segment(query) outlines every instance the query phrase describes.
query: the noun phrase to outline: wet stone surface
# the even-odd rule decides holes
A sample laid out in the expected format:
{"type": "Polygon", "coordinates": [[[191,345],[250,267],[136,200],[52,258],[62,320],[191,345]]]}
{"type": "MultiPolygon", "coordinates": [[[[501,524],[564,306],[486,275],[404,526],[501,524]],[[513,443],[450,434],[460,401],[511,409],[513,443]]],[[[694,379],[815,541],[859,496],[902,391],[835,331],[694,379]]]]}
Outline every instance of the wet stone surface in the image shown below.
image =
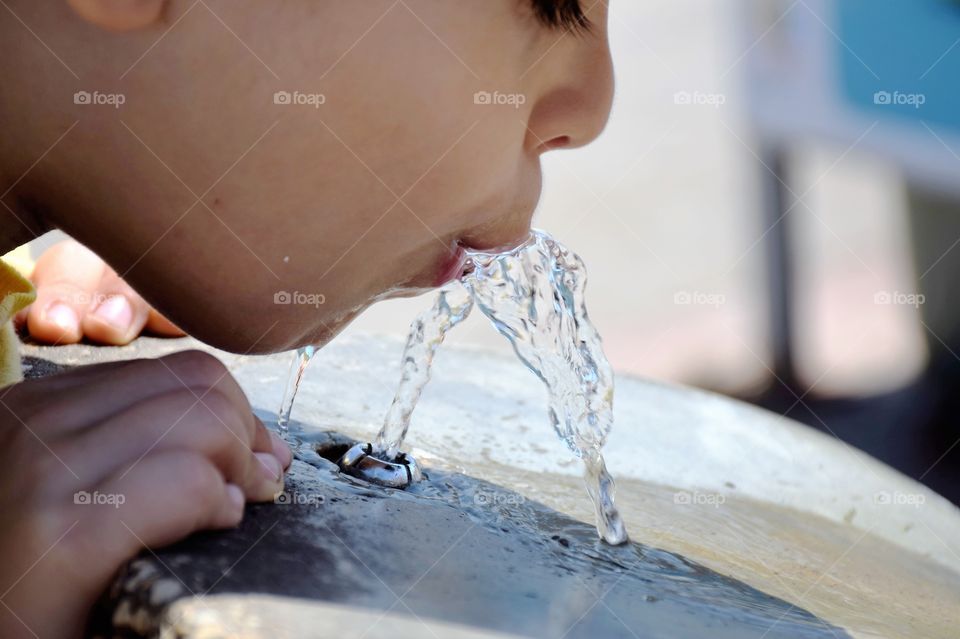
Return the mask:
{"type": "MultiPolygon", "coordinates": [[[[342,473],[333,461],[353,442],[335,433],[318,433],[299,448],[284,491],[275,504],[249,505],[242,525],[233,531],[199,534],[165,549],[145,553],[125,566],[92,613],[89,637],[272,637],[377,636],[463,636],[606,637],[843,637],[846,633],[800,609],[672,553],[634,543],[614,548],[599,542],[594,526],[579,522],[513,492],[475,478],[424,467],[425,480],[405,491],[376,486],[342,473]],[[349,609],[349,623],[337,617],[349,609]]],[[[29,355],[76,364],[77,356],[34,348],[29,355]]],[[[58,367],[34,360],[32,370],[50,374],[58,367]]],[[[272,412],[258,411],[269,424],[272,412]]]]}
{"type": "MultiPolygon", "coordinates": [[[[614,549],[598,541],[595,529],[486,482],[454,474],[427,471],[429,478],[412,490],[400,491],[368,484],[340,473],[336,465],[306,447],[298,453],[285,493],[273,504],[250,506],[241,528],[227,533],[198,535],[173,547],[140,558],[125,569],[99,607],[94,630],[101,636],[143,636],[124,627],[152,619],[145,629],[154,632],[174,621],[164,614],[172,593],[156,596],[158,586],[184,597],[215,593],[255,593],[341,603],[369,610],[371,625],[385,610],[524,636],[551,637],[821,637],[845,635],[805,612],[670,553],[633,544],[614,549]]],[[[324,437],[337,449],[343,441],[333,434],[324,437]]]]}

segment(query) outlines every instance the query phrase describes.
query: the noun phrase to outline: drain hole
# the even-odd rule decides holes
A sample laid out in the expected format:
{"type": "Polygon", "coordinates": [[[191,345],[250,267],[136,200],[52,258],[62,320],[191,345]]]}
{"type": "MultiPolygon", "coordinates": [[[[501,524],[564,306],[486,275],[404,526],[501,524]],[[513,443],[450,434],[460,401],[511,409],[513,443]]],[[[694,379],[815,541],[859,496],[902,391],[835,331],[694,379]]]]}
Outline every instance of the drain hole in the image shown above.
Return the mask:
{"type": "Polygon", "coordinates": [[[322,457],[336,464],[350,448],[352,444],[344,443],[324,443],[315,446],[315,451],[322,457]]]}
{"type": "Polygon", "coordinates": [[[403,454],[399,455],[395,461],[386,461],[373,454],[371,443],[358,443],[348,449],[338,462],[341,472],[367,482],[390,488],[402,489],[421,480],[423,476],[415,460],[410,456],[403,454]]]}

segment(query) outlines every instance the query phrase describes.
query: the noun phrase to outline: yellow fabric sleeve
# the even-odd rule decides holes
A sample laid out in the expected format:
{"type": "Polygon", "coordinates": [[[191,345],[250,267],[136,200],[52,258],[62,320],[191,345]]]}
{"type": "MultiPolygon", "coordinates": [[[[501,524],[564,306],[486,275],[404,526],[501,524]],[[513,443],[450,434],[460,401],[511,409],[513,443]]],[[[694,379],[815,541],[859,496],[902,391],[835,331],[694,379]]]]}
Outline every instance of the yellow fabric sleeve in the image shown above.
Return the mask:
{"type": "MultiPolygon", "coordinates": [[[[0,388],[21,380],[22,376],[19,348],[19,340],[14,330],[12,321],[15,314],[33,302],[36,296],[33,286],[22,274],[5,260],[0,260],[0,388]]],[[[17,257],[15,251],[12,256],[17,257]]]]}

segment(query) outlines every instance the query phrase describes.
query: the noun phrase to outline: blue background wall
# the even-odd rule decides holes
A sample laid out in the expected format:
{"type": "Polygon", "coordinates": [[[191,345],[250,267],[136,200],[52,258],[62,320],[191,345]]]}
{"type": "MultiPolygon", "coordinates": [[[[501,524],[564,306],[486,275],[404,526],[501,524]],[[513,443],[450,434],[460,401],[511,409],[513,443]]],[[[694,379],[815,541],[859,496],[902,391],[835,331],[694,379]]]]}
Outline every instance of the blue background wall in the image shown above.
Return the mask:
{"type": "Polygon", "coordinates": [[[960,45],[954,46],[960,36],[960,3],[956,0],[836,0],[835,4],[838,15],[838,34],[848,47],[836,43],[843,85],[842,92],[857,108],[868,110],[877,115],[884,114],[948,125],[960,131],[960,45]],[[927,102],[920,108],[907,104],[876,104],[874,97],[878,91],[906,94],[923,94],[927,102]],[[951,47],[955,47],[939,63],[933,66],[951,47]]]}

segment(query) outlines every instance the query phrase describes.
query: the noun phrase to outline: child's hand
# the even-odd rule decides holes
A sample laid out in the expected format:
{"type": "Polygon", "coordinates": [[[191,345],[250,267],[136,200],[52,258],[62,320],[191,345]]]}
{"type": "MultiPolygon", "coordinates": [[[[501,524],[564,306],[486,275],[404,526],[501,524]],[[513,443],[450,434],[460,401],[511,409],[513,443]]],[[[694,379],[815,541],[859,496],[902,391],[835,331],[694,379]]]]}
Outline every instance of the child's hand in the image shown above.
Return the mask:
{"type": "Polygon", "coordinates": [[[183,352],[156,360],[138,360],[87,367],[49,378],[24,382],[0,391],[0,575],[0,637],[79,637],[89,608],[122,563],[144,548],[170,544],[197,530],[232,527],[241,520],[245,500],[268,501],[283,489],[282,469],[291,463],[291,451],[275,434],[271,434],[254,415],[239,385],[217,359],[201,352],[183,352]]]}
{"type": "Polygon", "coordinates": [[[92,342],[113,345],[123,345],[132,341],[145,329],[162,336],[178,337],[185,334],[152,308],[108,266],[95,254],[75,241],[69,240],[55,245],[43,253],[36,263],[31,279],[37,289],[37,301],[18,315],[18,323],[25,324],[31,336],[39,342],[53,344],[69,344],[78,342],[85,337],[92,342]]]}

